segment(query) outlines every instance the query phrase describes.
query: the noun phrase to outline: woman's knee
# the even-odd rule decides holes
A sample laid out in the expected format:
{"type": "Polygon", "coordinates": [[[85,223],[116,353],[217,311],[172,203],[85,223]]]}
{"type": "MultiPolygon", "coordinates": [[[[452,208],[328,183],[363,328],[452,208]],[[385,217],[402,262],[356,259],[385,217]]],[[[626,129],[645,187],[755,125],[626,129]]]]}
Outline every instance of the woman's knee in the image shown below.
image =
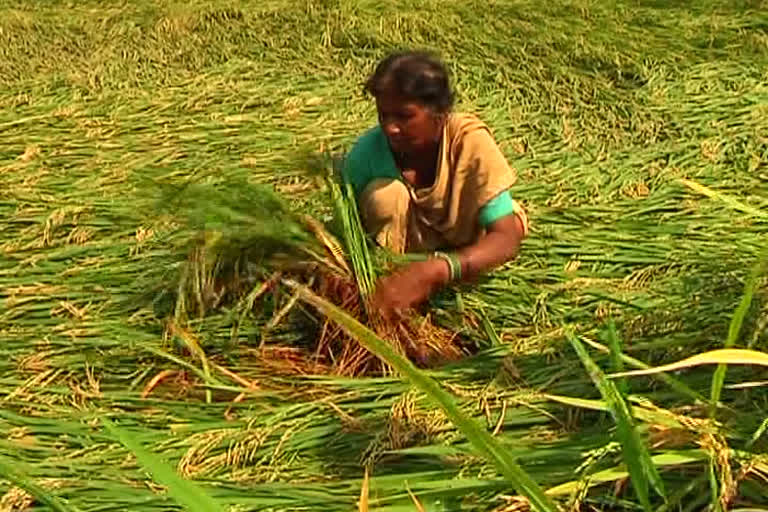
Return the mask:
{"type": "Polygon", "coordinates": [[[410,200],[410,196],[406,187],[401,181],[393,180],[376,179],[366,187],[361,195],[360,202],[361,217],[366,230],[379,244],[397,253],[401,253],[405,251],[408,232],[408,220],[410,200]]]}
{"type": "Polygon", "coordinates": [[[366,224],[377,225],[402,219],[407,216],[410,199],[409,193],[405,185],[401,181],[394,179],[375,179],[365,187],[361,195],[361,207],[363,220],[366,224]]]}

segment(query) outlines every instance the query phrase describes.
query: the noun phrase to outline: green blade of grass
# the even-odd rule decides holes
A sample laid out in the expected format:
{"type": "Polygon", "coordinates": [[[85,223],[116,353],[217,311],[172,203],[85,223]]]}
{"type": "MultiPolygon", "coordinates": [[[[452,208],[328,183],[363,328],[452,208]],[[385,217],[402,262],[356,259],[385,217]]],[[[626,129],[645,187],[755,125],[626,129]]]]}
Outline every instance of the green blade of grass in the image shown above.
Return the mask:
{"type": "MultiPolygon", "coordinates": [[[[608,324],[608,331],[607,336],[609,344],[612,364],[615,374],[624,371],[621,346],[615,324],[612,319],[608,324]]],[[[629,392],[628,382],[624,379],[620,379],[617,383],[617,388],[623,396],[626,396],[629,392]]]]}
{"type": "MultiPolygon", "coordinates": [[[[657,374],[656,378],[664,382],[673,389],[699,403],[706,403],[706,398],[681,381],[663,373],[657,374]]],[[[625,354],[621,352],[620,356],[621,360],[629,365],[642,370],[650,369],[651,366],[639,360],[625,354]]],[[[596,349],[605,352],[609,352],[610,348],[582,336],[582,341],[596,349]]]]}
{"type": "Polygon", "coordinates": [[[573,333],[569,331],[568,338],[596,386],[610,409],[617,427],[617,434],[622,447],[624,461],[626,465],[638,499],[645,510],[651,510],[649,489],[652,486],[660,496],[664,497],[665,493],[663,483],[657,470],[651,459],[650,455],[635,426],[629,406],[613,382],[607,379],[596,363],[592,360],[584,346],[573,333]]]}
{"type": "MultiPolygon", "coordinates": [[[[659,374],[655,377],[666,384],[677,392],[689,397],[696,402],[702,403],[706,403],[707,399],[702,395],[683,382],[668,375],[664,374],[659,374]]],[[[622,361],[641,370],[648,370],[651,366],[622,352],[620,355],[622,361]]],[[[580,337],[584,343],[602,352],[610,353],[610,348],[591,340],[584,336],[580,337]]]]}
{"type": "Polygon", "coordinates": [[[764,219],[768,219],[768,213],[757,208],[752,207],[732,197],[717,191],[691,180],[686,179],[682,179],[679,181],[692,190],[712,199],[719,200],[734,210],[743,212],[758,218],[764,219]]]}
{"type": "Polygon", "coordinates": [[[750,449],[755,442],[768,430],[768,418],[765,418],[746,444],[746,449],[750,449]]]}
{"type": "MultiPolygon", "coordinates": [[[[652,456],[651,461],[655,466],[662,467],[668,466],[675,467],[687,464],[706,461],[709,455],[701,450],[692,450],[688,451],[671,451],[652,456]]],[[[589,475],[588,487],[594,486],[623,479],[631,476],[625,467],[621,466],[615,466],[589,475]]],[[[546,490],[546,494],[552,496],[568,495],[578,490],[580,486],[585,483],[581,480],[573,480],[553,487],[546,490]]]]}
{"type": "MultiPolygon", "coordinates": [[[[753,268],[745,284],[743,294],[741,300],[734,313],[729,326],[728,335],[724,344],[724,348],[728,349],[734,346],[740,334],[745,317],[752,303],[753,297],[758,284],[760,275],[763,273],[768,258],[762,258],[753,268]]],[[[723,387],[727,370],[727,364],[719,364],[713,377],[710,397],[711,401],[710,408],[710,416],[715,417],[723,387]]]]}
{"type": "MultiPolygon", "coordinates": [[[[745,284],[742,297],[731,319],[727,337],[724,344],[725,349],[729,349],[735,345],[740,334],[745,317],[752,303],[753,296],[758,283],[758,279],[762,272],[765,259],[761,258],[753,268],[745,284]]],[[[717,411],[727,371],[727,364],[719,363],[712,378],[709,416],[714,419],[717,415],[717,411]]],[[[719,464],[717,458],[713,456],[709,466],[709,476],[712,510],[718,512],[722,509],[722,494],[726,486],[717,479],[719,464]]]]}
{"type": "Polygon", "coordinates": [[[686,485],[681,488],[673,495],[669,497],[669,501],[664,504],[657,509],[656,512],[667,512],[680,509],[679,505],[686,496],[700,487],[707,481],[707,474],[705,473],[693,479],[686,485]]]}
{"type": "Polygon", "coordinates": [[[214,499],[197,486],[179,476],[174,469],[162,461],[156,456],[148,451],[135,439],[127,432],[116,426],[106,419],[102,419],[103,424],[110,434],[116,438],[129,450],[134,454],[139,462],[158,484],[166,486],[171,497],[180,505],[190,512],[223,512],[224,508],[217,503],[214,499]]]}
{"type": "Polygon", "coordinates": [[[711,505],[710,509],[714,512],[720,512],[722,509],[720,505],[720,488],[717,471],[717,461],[711,456],[708,467],[708,477],[710,489],[710,499],[711,505]]]}
{"type": "Polygon", "coordinates": [[[285,283],[300,292],[302,299],[341,326],[364,346],[394,368],[414,386],[423,392],[439,406],[475,448],[491,461],[502,475],[522,494],[529,499],[534,510],[545,512],[554,512],[558,509],[537,484],[517,463],[507,450],[476,422],[462,412],[451,395],[444,391],[437,382],[418,369],[409,361],[395,352],[389,344],[344,311],[315,294],[308,289],[294,282],[285,283]]]}
{"type": "MultiPolygon", "coordinates": [[[[611,319],[608,325],[608,338],[610,343],[612,363],[617,372],[623,371],[623,365],[621,344],[615,324],[611,319]]],[[[641,441],[643,451],[641,461],[644,465],[652,486],[661,496],[665,496],[665,492],[663,482],[655,467],[650,459],[650,455],[641,441]]],[[[629,386],[626,379],[620,379],[616,385],[616,390],[620,399],[625,400],[629,392],[629,386]]]]}
{"type": "Polygon", "coordinates": [[[487,313],[483,310],[480,310],[480,316],[481,324],[485,333],[489,340],[492,347],[498,347],[504,345],[496,330],[488,317],[487,313]]]}
{"type": "MultiPolygon", "coordinates": [[[[672,428],[685,428],[679,419],[682,417],[667,410],[652,410],[636,405],[632,409],[633,415],[639,420],[651,424],[663,425],[672,428]]],[[[545,394],[541,397],[569,406],[591,410],[610,412],[610,408],[606,401],[602,400],[598,400],[584,399],[558,395],[545,394]]]]}
{"type": "Polygon", "coordinates": [[[18,487],[22,489],[31,495],[40,502],[46,505],[56,512],[76,512],[77,509],[66,504],[61,500],[30,479],[30,478],[14,469],[11,465],[0,459],[0,475],[18,487]]]}

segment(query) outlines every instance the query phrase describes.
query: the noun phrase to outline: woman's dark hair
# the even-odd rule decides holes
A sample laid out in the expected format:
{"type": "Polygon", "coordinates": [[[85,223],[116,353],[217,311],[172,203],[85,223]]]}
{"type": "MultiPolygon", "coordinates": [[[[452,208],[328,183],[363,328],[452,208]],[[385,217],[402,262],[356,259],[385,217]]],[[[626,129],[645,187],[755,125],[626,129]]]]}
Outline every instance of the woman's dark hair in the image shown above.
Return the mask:
{"type": "Polygon", "coordinates": [[[391,54],[379,63],[374,72],[367,81],[363,90],[375,97],[386,91],[392,91],[406,98],[415,100],[439,113],[446,113],[451,110],[454,100],[454,94],[450,86],[448,72],[443,63],[436,57],[427,52],[417,52],[412,51],[391,54]]]}

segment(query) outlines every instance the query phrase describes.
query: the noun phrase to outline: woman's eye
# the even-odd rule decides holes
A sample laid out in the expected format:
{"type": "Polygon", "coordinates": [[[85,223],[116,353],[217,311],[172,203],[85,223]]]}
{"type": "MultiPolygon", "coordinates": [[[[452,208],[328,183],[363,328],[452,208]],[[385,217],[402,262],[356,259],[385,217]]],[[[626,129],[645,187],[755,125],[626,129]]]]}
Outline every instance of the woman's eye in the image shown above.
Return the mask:
{"type": "Polygon", "coordinates": [[[406,122],[412,119],[414,116],[412,112],[402,112],[398,114],[397,118],[402,122],[406,122]]]}
{"type": "Polygon", "coordinates": [[[378,116],[380,124],[394,123],[403,124],[408,122],[414,118],[415,114],[409,111],[401,111],[397,112],[393,112],[379,113],[378,116]]]}

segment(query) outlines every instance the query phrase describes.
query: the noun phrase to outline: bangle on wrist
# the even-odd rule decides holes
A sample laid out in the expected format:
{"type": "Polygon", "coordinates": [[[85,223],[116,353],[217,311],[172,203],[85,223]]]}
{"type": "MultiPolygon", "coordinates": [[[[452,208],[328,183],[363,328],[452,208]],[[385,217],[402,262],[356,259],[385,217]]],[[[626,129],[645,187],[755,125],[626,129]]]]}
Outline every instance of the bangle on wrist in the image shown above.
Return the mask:
{"type": "Polygon", "coordinates": [[[462,275],[462,266],[461,262],[459,258],[455,253],[450,253],[438,252],[432,253],[435,258],[444,260],[448,264],[449,270],[449,281],[457,281],[461,279],[462,275]]]}

